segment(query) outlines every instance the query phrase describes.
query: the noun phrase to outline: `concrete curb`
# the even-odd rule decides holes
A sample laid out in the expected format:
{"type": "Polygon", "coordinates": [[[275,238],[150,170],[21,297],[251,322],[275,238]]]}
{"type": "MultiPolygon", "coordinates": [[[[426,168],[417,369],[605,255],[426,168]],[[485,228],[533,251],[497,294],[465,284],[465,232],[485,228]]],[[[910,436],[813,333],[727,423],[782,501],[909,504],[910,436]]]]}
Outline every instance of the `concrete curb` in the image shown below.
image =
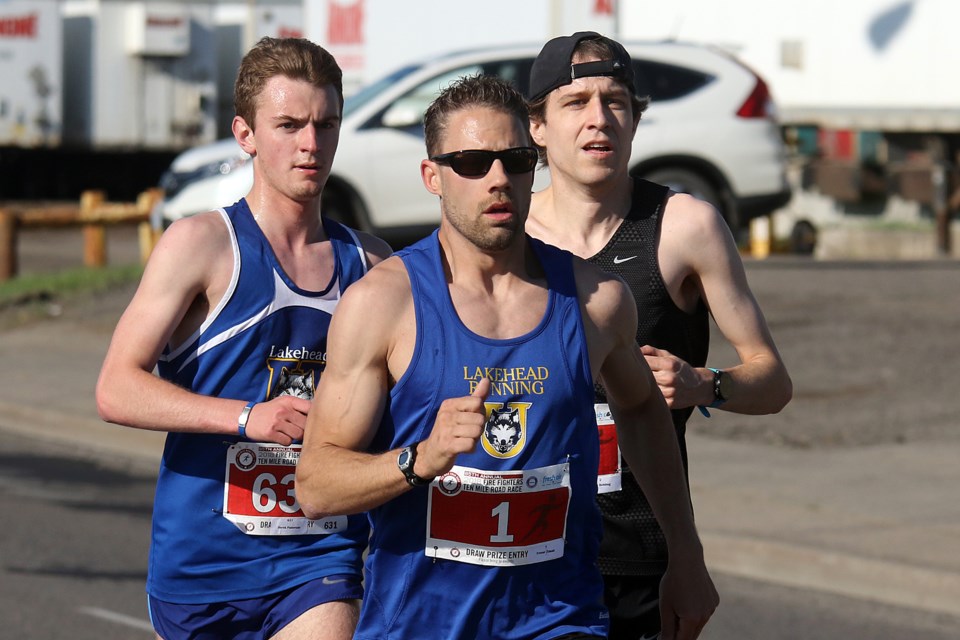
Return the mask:
{"type": "Polygon", "coordinates": [[[792,587],[824,591],[850,597],[951,615],[960,617],[960,575],[901,564],[768,541],[700,531],[708,566],[712,571],[792,587]]]}

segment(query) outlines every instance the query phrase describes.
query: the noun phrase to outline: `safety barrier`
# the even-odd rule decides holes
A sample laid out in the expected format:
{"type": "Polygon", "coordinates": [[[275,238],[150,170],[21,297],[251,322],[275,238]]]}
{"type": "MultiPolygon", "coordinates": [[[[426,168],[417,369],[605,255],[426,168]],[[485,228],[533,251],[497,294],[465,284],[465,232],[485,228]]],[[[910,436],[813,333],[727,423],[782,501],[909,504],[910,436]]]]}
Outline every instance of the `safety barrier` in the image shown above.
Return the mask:
{"type": "Polygon", "coordinates": [[[134,203],[108,202],[103,191],[92,190],[83,192],[78,205],[62,204],[49,206],[19,207],[15,205],[0,207],[0,282],[17,276],[18,270],[18,234],[21,229],[32,227],[80,227],[83,234],[83,265],[90,267],[101,267],[107,265],[106,230],[108,226],[131,224],[137,224],[141,263],[145,263],[158,239],[160,231],[153,229],[149,223],[151,209],[162,199],[163,190],[156,188],[143,191],[134,203]]]}

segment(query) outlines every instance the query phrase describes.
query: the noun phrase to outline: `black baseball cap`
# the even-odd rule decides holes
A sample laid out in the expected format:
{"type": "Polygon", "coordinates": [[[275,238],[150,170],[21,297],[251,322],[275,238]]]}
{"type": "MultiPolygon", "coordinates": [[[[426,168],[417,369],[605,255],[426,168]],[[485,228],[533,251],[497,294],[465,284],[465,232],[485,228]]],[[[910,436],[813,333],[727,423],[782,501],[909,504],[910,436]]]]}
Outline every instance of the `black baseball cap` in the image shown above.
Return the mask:
{"type": "Polygon", "coordinates": [[[569,36],[564,36],[551,39],[545,44],[531,67],[529,92],[531,101],[539,100],[555,89],[569,84],[576,78],[599,76],[610,76],[626,84],[630,90],[631,94],[635,94],[633,69],[629,54],[620,43],[591,31],[581,31],[569,36]],[[585,40],[599,40],[605,43],[613,53],[613,59],[577,64],[571,63],[574,51],[579,43],[585,40]]]}

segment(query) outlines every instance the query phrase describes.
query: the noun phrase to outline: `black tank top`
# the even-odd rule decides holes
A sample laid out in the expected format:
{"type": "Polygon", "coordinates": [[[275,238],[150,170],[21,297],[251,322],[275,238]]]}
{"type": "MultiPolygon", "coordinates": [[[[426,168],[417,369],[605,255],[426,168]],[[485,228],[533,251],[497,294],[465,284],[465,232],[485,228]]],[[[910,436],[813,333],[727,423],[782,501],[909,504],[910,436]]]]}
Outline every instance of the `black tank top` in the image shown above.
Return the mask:
{"type": "MultiPolygon", "coordinates": [[[[709,345],[709,320],[705,304],[701,298],[692,314],[677,307],[668,293],[659,267],[657,251],[668,188],[642,179],[634,179],[631,210],[605,247],[587,260],[623,278],[633,293],[638,311],[637,343],[665,349],[696,367],[705,366],[709,345]]],[[[647,501],[624,461],[621,491],[598,495],[598,502],[604,518],[604,534],[599,561],[600,570],[606,575],[651,575],[662,573],[666,567],[667,552],[665,538],[647,501]]],[[[671,411],[685,470],[687,466],[685,425],[694,408],[671,411]]],[[[598,384],[595,390],[595,402],[607,402],[603,388],[598,384]]]]}

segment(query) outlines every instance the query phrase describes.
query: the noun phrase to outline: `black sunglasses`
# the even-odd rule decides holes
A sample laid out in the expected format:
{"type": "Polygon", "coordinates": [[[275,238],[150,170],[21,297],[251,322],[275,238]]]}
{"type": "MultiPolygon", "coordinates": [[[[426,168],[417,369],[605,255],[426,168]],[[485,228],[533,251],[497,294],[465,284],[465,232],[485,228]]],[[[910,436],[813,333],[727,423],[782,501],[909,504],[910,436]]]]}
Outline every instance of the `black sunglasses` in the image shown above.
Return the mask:
{"type": "Polygon", "coordinates": [[[536,166],[538,159],[537,150],[531,147],[517,147],[500,151],[478,150],[464,150],[442,154],[430,157],[431,161],[449,166],[454,172],[463,177],[482,177],[488,173],[494,161],[499,159],[503,165],[505,171],[510,174],[520,174],[532,171],[536,166]]]}

